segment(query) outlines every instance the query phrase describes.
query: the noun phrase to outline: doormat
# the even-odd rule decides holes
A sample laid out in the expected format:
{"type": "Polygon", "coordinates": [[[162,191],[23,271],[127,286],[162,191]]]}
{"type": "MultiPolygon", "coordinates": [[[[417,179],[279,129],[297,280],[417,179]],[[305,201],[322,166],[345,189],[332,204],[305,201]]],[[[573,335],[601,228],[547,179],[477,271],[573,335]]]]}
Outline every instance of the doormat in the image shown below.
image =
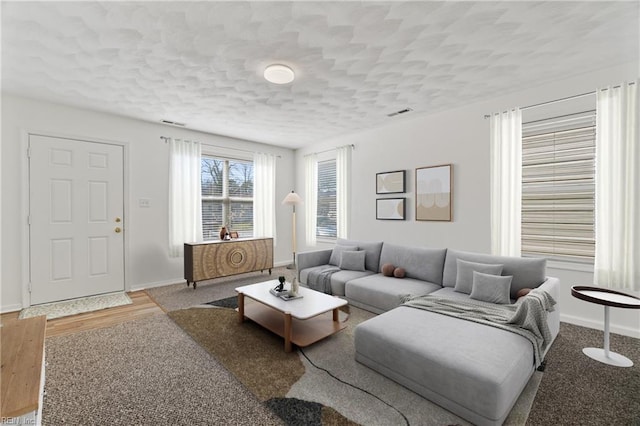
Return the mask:
{"type": "Polygon", "coordinates": [[[131,299],[124,293],[113,293],[111,294],[99,295],[76,299],[33,306],[23,309],[19,315],[19,319],[45,315],[47,320],[89,312],[100,310],[102,309],[132,304],[131,299]]]}

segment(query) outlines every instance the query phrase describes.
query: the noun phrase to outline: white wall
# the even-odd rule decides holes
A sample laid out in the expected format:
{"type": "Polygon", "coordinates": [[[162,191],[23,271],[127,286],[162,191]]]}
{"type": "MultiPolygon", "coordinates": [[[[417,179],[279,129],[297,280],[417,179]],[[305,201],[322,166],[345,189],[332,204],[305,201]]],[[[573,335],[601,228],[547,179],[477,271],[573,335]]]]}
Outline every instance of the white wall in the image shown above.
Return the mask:
{"type": "MultiPolygon", "coordinates": [[[[2,98],[1,189],[2,200],[1,213],[2,256],[0,309],[4,312],[22,308],[22,285],[28,279],[25,275],[26,249],[24,199],[29,196],[22,190],[26,187],[26,152],[23,145],[23,134],[36,131],[57,136],[63,135],[128,143],[128,191],[129,215],[125,219],[128,244],[128,256],[125,261],[127,289],[139,289],[183,280],[183,259],[168,258],[168,207],[168,145],[161,140],[160,136],[190,139],[225,147],[273,153],[282,156],[277,160],[276,201],[283,199],[293,186],[295,165],[293,150],[193,131],[96,112],[92,112],[3,94],[2,98]],[[150,208],[140,208],[138,201],[142,198],[150,199],[150,208]]],[[[277,242],[274,253],[275,265],[291,263],[291,211],[277,202],[277,242]]]]}
{"type": "MultiPolygon", "coordinates": [[[[328,140],[310,148],[296,151],[297,172],[296,186],[304,197],[304,154],[347,144],[354,144],[352,172],[350,238],[366,240],[380,240],[417,246],[452,248],[490,253],[489,121],[484,118],[485,114],[536,104],[592,91],[597,88],[638,78],[638,63],[629,63],[609,69],[573,77],[565,81],[559,81],[521,90],[487,101],[432,115],[419,115],[419,111],[394,118],[381,117],[388,125],[328,140]],[[416,167],[453,163],[453,222],[431,222],[415,221],[414,187],[416,167]],[[375,219],[375,173],[405,169],[407,173],[407,221],[383,221],[375,219]]],[[[603,307],[578,300],[570,296],[570,287],[574,285],[593,285],[593,273],[548,268],[548,275],[559,277],[563,286],[560,301],[562,320],[592,327],[603,327],[603,307]]],[[[640,313],[636,310],[611,309],[612,331],[640,337],[640,313]]],[[[299,223],[299,252],[330,246],[319,242],[317,247],[306,247],[303,229],[305,211],[302,205],[299,223]]]]}

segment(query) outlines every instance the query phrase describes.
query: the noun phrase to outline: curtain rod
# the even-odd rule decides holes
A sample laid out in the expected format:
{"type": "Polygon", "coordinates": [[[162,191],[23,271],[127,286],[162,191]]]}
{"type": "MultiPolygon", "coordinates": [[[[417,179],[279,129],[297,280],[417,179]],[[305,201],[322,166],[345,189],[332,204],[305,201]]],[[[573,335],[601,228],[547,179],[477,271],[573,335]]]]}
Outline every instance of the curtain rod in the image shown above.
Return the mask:
{"type": "MultiPolygon", "coordinates": [[[[592,91],[559,99],[544,102],[527,106],[520,108],[520,110],[525,110],[542,106],[556,103],[569,100],[583,97],[596,94],[597,90],[592,91]]],[[[484,117],[485,119],[490,118],[493,114],[485,114],[484,117]]],[[[623,85],[616,85],[618,86],[613,86],[613,88],[619,88],[623,85]]],[[[632,85],[636,82],[629,82],[628,85],[632,85]]],[[[600,91],[605,91],[609,88],[604,88],[600,91]]],[[[503,111],[506,112],[508,111],[503,111]]],[[[494,113],[497,114],[499,113],[494,113]]]]}
{"type": "MultiPolygon", "coordinates": [[[[252,153],[259,152],[261,151],[255,151],[243,149],[224,146],[222,146],[206,143],[200,142],[202,146],[203,145],[206,146],[219,148],[233,150],[243,152],[252,153]]],[[[169,141],[170,137],[160,136],[160,139],[164,140],[165,144],[169,141]]],[[[277,158],[282,158],[281,155],[277,155],[276,154],[277,158]]]]}
{"type": "MultiPolygon", "coordinates": [[[[341,147],[333,147],[335,148],[330,148],[325,150],[311,153],[305,155],[320,154],[336,150],[341,147]]],[[[355,150],[355,145],[353,144],[343,145],[345,146],[349,146],[353,149],[351,150],[355,150]]]]}

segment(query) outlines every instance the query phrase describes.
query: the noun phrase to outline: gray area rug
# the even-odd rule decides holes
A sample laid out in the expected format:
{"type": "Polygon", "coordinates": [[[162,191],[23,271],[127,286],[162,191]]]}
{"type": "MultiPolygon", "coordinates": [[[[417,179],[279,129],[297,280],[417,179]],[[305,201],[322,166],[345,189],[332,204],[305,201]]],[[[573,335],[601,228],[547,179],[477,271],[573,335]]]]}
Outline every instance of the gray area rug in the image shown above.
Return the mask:
{"type": "MultiPolygon", "coordinates": [[[[43,425],[76,424],[174,424],[282,424],[281,420],[207,352],[163,314],[107,328],[47,339],[47,365],[43,425]]],[[[562,323],[560,334],[547,356],[547,367],[544,373],[536,373],[528,391],[535,396],[530,412],[526,403],[513,410],[509,419],[510,424],[545,425],[640,425],[640,345],[638,339],[611,334],[611,348],[633,360],[635,364],[632,368],[616,368],[593,361],[581,353],[583,346],[602,346],[602,331],[594,330],[562,323]]],[[[316,401],[332,405],[348,416],[366,424],[364,411],[383,412],[386,424],[404,424],[404,419],[392,408],[346,385],[335,385],[336,380],[317,367],[346,372],[346,381],[354,378],[364,388],[387,380],[381,377],[364,378],[351,371],[353,360],[333,353],[333,345],[342,345],[352,332],[351,326],[372,314],[352,308],[349,327],[336,335],[306,349],[301,357],[306,373],[286,395],[290,398],[305,398],[310,392],[316,401]],[[322,391],[330,383],[331,392],[322,391]]],[[[259,273],[224,279],[208,285],[204,283],[195,290],[184,283],[147,290],[166,310],[181,309],[228,297],[235,299],[235,287],[278,278],[275,270],[271,277],[259,273]]],[[[413,425],[431,424],[413,401],[423,399],[414,394],[407,398],[398,397],[397,392],[409,392],[391,382],[379,396],[407,416],[413,425]]],[[[460,420],[443,419],[443,424],[465,424],[460,420]]],[[[281,276],[293,272],[282,268],[281,276]]]]}
{"type": "Polygon", "coordinates": [[[561,323],[560,332],[548,353],[546,368],[526,425],[605,425],[636,426],[640,425],[640,339],[614,334],[610,334],[610,349],[632,359],[634,366],[627,368],[610,366],[591,359],[582,353],[583,347],[603,347],[603,331],[596,330],[565,323],[561,323]]]}
{"type": "MultiPolygon", "coordinates": [[[[189,309],[169,312],[170,317],[220,362],[231,371],[289,424],[330,424],[319,421],[319,407],[330,407],[351,422],[363,425],[468,425],[466,421],[363,365],[356,362],[353,333],[358,324],[375,315],[352,306],[345,330],[303,349],[297,349],[302,369],[283,390],[275,390],[275,384],[270,385],[269,376],[274,365],[294,368],[283,352],[282,340],[250,321],[238,324],[236,312],[227,308],[196,307],[189,309]],[[256,362],[263,364],[267,370],[255,369],[256,362]],[[298,420],[303,413],[307,421],[302,423],[298,420]],[[316,404],[301,404],[302,400],[316,404]],[[251,346],[251,354],[245,351],[251,346]]],[[[506,425],[524,425],[542,373],[536,373],[507,420],[506,425]]],[[[213,303],[225,306],[232,305],[236,298],[232,297],[213,303]]],[[[341,319],[345,319],[348,314],[341,312],[341,319]]]]}
{"type": "MultiPolygon", "coordinates": [[[[347,418],[364,425],[406,424],[403,415],[410,419],[410,424],[469,424],[467,422],[368,368],[355,362],[352,335],[354,326],[375,314],[352,307],[347,329],[306,349],[301,357],[307,372],[286,397],[314,401],[335,409],[347,418]],[[330,370],[335,369],[336,375],[348,372],[345,381],[356,378],[352,383],[364,389],[363,391],[341,383],[314,365],[330,370]],[[380,397],[370,396],[367,392],[380,397]],[[401,410],[408,410],[408,414],[401,410]]],[[[195,290],[185,284],[177,284],[147,290],[151,297],[167,311],[172,311],[201,305],[234,308],[237,300],[235,288],[272,279],[277,280],[278,275],[284,275],[288,282],[292,280],[294,272],[285,268],[276,268],[270,277],[266,274],[255,273],[215,280],[209,285],[199,285],[195,290]]],[[[524,425],[543,373],[535,373],[507,420],[508,425],[524,425]]]]}
{"type": "Polygon", "coordinates": [[[224,424],[245,425],[278,425],[283,423],[227,371],[164,314],[125,323],[110,328],[88,331],[60,337],[46,338],[46,374],[43,425],[220,425],[224,424]]]}
{"type": "MultiPolygon", "coordinates": [[[[560,333],[547,355],[545,373],[535,373],[526,391],[534,393],[535,397],[530,412],[526,407],[514,408],[509,419],[512,424],[543,425],[600,425],[607,424],[640,426],[640,339],[611,333],[611,349],[628,357],[635,363],[632,368],[620,368],[606,365],[586,357],[582,352],[583,347],[603,347],[603,331],[578,326],[566,323],[561,323],[560,333]],[[536,381],[540,383],[535,394],[536,381]],[[522,417],[522,413],[527,413],[528,417],[522,417]]],[[[223,303],[233,307],[234,297],[223,303]]],[[[319,348],[321,344],[329,344],[328,340],[311,347],[310,349],[319,348]]],[[[341,338],[339,334],[332,338],[341,338]]]]}

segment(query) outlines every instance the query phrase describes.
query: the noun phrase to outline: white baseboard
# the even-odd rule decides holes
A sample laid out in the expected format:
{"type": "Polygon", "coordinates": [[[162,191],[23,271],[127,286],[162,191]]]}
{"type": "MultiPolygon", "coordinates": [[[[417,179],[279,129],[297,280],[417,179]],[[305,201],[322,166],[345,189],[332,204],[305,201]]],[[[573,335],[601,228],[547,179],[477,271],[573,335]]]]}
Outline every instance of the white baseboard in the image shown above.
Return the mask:
{"type": "Polygon", "coordinates": [[[167,280],[152,282],[148,283],[132,284],[128,290],[129,292],[138,291],[150,288],[164,286],[173,284],[182,283],[186,286],[186,282],[184,278],[180,277],[180,278],[171,279],[167,280]]]}
{"type": "MultiPolygon", "coordinates": [[[[180,283],[184,284],[186,287],[186,281],[183,276],[179,278],[176,278],[167,280],[159,281],[148,283],[132,284],[127,291],[131,292],[134,291],[138,291],[150,288],[158,287],[168,285],[180,283]]],[[[289,266],[290,262],[285,261],[283,262],[274,263],[274,268],[278,267],[282,267],[289,266]]]]}
{"type": "Polygon", "coordinates": [[[18,311],[22,310],[23,308],[21,304],[13,304],[11,305],[7,305],[0,307],[0,313],[6,313],[18,311]]]}
{"type": "MultiPolygon", "coordinates": [[[[604,323],[601,321],[588,320],[583,318],[570,315],[562,314],[560,316],[560,321],[589,328],[600,330],[604,330],[604,323]]],[[[620,326],[615,324],[610,324],[610,332],[613,333],[632,337],[640,339],[640,330],[629,327],[620,326]]]]}

